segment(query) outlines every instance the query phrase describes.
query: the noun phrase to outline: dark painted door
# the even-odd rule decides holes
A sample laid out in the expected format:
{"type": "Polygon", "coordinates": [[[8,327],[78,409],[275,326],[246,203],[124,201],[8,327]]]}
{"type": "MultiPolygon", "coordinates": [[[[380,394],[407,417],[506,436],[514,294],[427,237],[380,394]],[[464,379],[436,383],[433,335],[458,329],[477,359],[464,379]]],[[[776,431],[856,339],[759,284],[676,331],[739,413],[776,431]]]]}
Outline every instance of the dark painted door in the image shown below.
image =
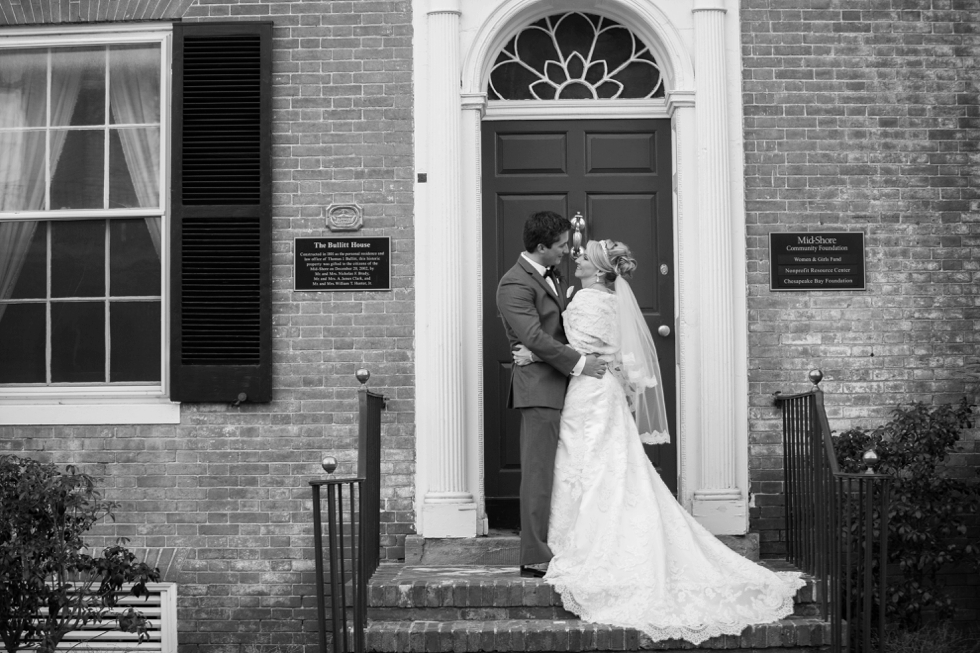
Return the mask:
{"type": "MultiPolygon", "coordinates": [[[[519,454],[519,412],[506,407],[511,358],[494,297],[499,278],[515,263],[522,250],[522,226],[529,213],[550,209],[570,218],[580,213],[586,220],[585,239],[615,239],[629,244],[639,264],[631,284],[658,348],[671,433],[676,434],[674,303],[670,120],[577,120],[573,121],[486,121],[482,127],[484,302],[484,335],[485,489],[490,527],[514,527],[518,524],[517,502],[521,473],[519,454]],[[668,336],[658,334],[661,327],[670,328],[668,336]]],[[[676,442],[647,448],[647,452],[668,485],[677,493],[676,442]]],[[[563,262],[565,278],[574,280],[569,256],[563,262]]]]}

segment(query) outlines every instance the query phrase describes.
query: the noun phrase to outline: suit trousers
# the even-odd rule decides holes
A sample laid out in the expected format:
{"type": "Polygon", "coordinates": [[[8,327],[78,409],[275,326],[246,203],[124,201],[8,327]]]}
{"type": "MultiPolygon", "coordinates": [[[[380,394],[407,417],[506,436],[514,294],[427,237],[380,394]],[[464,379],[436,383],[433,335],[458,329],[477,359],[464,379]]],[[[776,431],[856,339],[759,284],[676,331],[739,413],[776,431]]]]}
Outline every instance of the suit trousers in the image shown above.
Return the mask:
{"type": "Polygon", "coordinates": [[[525,565],[546,563],[552,559],[552,553],[547,543],[555,459],[559,437],[561,410],[542,407],[521,408],[520,456],[521,460],[520,515],[521,529],[520,564],[525,565]]]}

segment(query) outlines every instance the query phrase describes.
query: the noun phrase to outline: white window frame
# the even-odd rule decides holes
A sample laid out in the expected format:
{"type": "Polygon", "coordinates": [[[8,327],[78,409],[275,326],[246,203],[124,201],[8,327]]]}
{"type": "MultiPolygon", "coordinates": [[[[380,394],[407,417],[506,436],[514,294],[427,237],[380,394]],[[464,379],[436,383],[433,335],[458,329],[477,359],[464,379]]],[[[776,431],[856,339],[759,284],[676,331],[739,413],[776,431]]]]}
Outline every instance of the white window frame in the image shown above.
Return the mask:
{"type": "MultiPolygon", "coordinates": [[[[48,425],[71,424],[87,425],[132,424],[177,424],[180,420],[179,404],[169,400],[170,321],[169,317],[170,277],[169,222],[172,216],[169,189],[170,183],[171,129],[170,109],[172,81],[172,23],[154,25],[128,24],[71,27],[60,26],[0,31],[0,48],[31,48],[142,43],[159,43],[161,47],[161,109],[160,122],[161,144],[161,207],[156,209],[125,209],[126,217],[161,217],[161,382],[157,384],[86,386],[0,387],[0,425],[48,425]]],[[[69,219],[119,217],[120,210],[89,210],[24,211],[0,213],[0,218],[35,219],[41,221],[53,221],[69,219]]]]}

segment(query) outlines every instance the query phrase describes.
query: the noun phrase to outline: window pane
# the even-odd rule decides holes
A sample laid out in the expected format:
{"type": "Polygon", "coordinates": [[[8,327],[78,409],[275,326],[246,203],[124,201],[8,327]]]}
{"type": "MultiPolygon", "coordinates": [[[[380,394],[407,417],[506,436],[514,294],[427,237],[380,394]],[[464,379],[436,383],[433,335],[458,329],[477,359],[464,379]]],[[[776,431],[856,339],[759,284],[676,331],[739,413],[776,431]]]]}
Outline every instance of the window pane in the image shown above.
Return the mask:
{"type": "Polygon", "coordinates": [[[110,294],[115,297],[124,296],[159,296],[161,292],[161,270],[159,248],[159,219],[151,219],[157,234],[152,234],[145,219],[110,220],[110,294]]]}
{"type": "Polygon", "coordinates": [[[105,295],[105,221],[51,222],[51,273],[52,297],[101,297],[105,295]]]}
{"type": "Polygon", "coordinates": [[[98,48],[62,48],[52,49],[52,72],[51,93],[52,99],[51,124],[56,126],[105,125],[105,65],[106,55],[104,46],[98,48]]]}
{"type": "Polygon", "coordinates": [[[151,124],[160,122],[160,44],[136,45],[112,46],[110,50],[110,119],[112,124],[151,124]]]}
{"type": "Polygon", "coordinates": [[[45,306],[41,304],[0,304],[0,383],[45,383],[45,306]]]}
{"type": "Polygon", "coordinates": [[[110,185],[109,208],[150,208],[159,206],[160,138],[159,128],[123,128],[110,130],[110,185]]]}
{"type": "Polygon", "coordinates": [[[0,127],[19,127],[42,126],[46,124],[47,51],[34,49],[1,49],[0,54],[0,127]]]}
{"type": "Polygon", "coordinates": [[[109,134],[109,204],[108,208],[112,209],[121,208],[135,208],[140,206],[127,166],[122,143],[120,137],[119,130],[112,130],[109,134]]]}
{"type": "Polygon", "coordinates": [[[104,154],[105,136],[103,130],[51,130],[52,150],[51,159],[54,170],[51,186],[51,209],[104,209],[104,154]]]}
{"type": "Polygon", "coordinates": [[[52,324],[52,381],[56,383],[67,382],[105,382],[105,353],[104,302],[62,302],[51,304],[52,324]]]}
{"type": "Polygon", "coordinates": [[[110,380],[114,382],[157,382],[161,380],[160,367],[160,351],[161,323],[160,302],[140,302],[124,303],[112,302],[110,306],[111,359],[110,366],[110,380]]]}
{"type": "Polygon", "coordinates": [[[0,299],[19,299],[42,298],[46,296],[46,222],[9,222],[0,224],[0,299]]]}
{"type": "MultiPolygon", "coordinates": [[[[44,208],[44,191],[45,133],[41,131],[13,131],[0,133],[0,150],[3,154],[0,158],[0,210],[7,211],[30,210],[40,210],[44,208]]],[[[4,122],[6,109],[0,106],[0,123],[4,122]]]]}

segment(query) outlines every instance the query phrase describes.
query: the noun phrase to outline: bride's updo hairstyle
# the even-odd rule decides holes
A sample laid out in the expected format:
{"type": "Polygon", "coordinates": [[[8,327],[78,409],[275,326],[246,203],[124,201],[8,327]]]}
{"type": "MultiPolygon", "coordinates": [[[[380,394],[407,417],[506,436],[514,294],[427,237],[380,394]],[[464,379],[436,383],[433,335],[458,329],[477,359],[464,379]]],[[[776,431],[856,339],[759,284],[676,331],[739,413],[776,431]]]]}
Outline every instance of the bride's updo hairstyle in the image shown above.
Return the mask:
{"type": "Polygon", "coordinates": [[[636,261],[628,247],[622,242],[607,240],[597,241],[593,240],[586,243],[586,255],[589,261],[603,273],[602,281],[608,284],[613,283],[618,275],[630,280],[636,267],[636,261]]]}

